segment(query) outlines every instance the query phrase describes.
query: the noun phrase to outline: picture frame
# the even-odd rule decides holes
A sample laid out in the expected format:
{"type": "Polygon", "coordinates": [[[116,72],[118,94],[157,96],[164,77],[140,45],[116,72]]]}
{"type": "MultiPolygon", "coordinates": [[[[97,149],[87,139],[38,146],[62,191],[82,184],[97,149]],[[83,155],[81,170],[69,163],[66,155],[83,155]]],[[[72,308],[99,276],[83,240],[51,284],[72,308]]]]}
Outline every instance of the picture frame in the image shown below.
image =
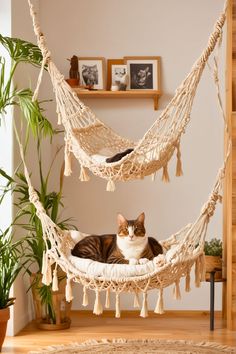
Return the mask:
{"type": "Polygon", "coordinates": [[[161,90],[160,83],[161,83],[160,72],[160,63],[161,59],[160,56],[133,56],[129,56],[124,57],[124,62],[126,63],[129,80],[127,90],[149,90],[157,91],[161,90]]]}
{"type": "Polygon", "coordinates": [[[86,87],[90,86],[95,90],[104,90],[105,88],[105,58],[103,57],[78,57],[78,63],[80,79],[80,86],[84,86],[86,87]]]}
{"type": "Polygon", "coordinates": [[[127,66],[124,61],[124,59],[108,59],[107,62],[107,90],[111,91],[112,86],[116,85],[116,81],[120,80],[125,75],[127,74],[127,66]]]}

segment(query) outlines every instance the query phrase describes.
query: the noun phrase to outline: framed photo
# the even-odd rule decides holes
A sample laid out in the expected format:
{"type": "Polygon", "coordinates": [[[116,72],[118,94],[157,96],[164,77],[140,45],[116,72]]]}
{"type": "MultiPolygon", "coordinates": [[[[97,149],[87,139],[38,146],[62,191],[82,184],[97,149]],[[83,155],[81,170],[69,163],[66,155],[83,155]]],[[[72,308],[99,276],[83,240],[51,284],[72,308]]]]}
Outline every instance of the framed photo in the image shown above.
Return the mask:
{"type": "Polygon", "coordinates": [[[105,59],[102,57],[79,57],[78,60],[79,64],[80,84],[82,86],[92,86],[94,90],[95,89],[100,90],[104,90],[105,88],[105,59]]]}
{"type": "Polygon", "coordinates": [[[128,89],[131,90],[160,90],[160,56],[153,56],[143,57],[139,57],[124,57],[124,60],[127,65],[127,68],[129,80],[128,89]]]}
{"type": "Polygon", "coordinates": [[[124,62],[124,59],[108,59],[107,62],[107,90],[111,90],[111,87],[117,84],[117,82],[121,82],[127,74],[127,66],[124,62]]]}

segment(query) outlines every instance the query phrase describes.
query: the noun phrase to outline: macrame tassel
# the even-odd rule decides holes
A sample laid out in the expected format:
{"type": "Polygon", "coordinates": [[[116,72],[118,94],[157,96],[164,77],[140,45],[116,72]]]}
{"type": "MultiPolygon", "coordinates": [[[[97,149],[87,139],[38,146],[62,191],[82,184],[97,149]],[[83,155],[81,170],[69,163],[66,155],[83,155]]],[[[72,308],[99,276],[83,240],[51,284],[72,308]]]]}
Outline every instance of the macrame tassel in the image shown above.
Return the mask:
{"type": "Polygon", "coordinates": [[[164,313],[164,309],[163,294],[163,289],[160,289],[159,292],[159,294],[156,306],[154,310],[154,312],[158,314],[162,314],[164,313]]]}
{"type": "Polygon", "coordinates": [[[206,280],[205,279],[206,274],[205,276],[206,270],[205,260],[205,256],[204,254],[199,257],[200,269],[200,280],[201,282],[206,280]]]}
{"type": "Polygon", "coordinates": [[[190,270],[188,270],[186,275],[185,282],[185,290],[186,292],[190,292],[191,288],[190,287],[190,270]]]}
{"type": "Polygon", "coordinates": [[[84,182],[86,182],[90,180],[90,178],[88,174],[87,169],[83,166],[81,164],[80,176],[80,180],[84,182]]]}
{"type": "Polygon", "coordinates": [[[195,285],[196,287],[200,287],[200,266],[199,259],[196,259],[195,264],[195,285]]]}
{"type": "Polygon", "coordinates": [[[179,300],[181,299],[181,295],[180,288],[179,280],[178,279],[175,283],[174,290],[174,294],[173,292],[174,298],[174,299],[179,300]]]}
{"type": "Polygon", "coordinates": [[[42,262],[42,267],[41,272],[43,276],[46,270],[46,262],[47,258],[45,250],[43,253],[42,262]]]}
{"type": "Polygon", "coordinates": [[[83,299],[82,306],[87,306],[88,304],[88,299],[87,288],[85,285],[83,288],[83,299]]]}
{"type": "Polygon", "coordinates": [[[116,312],[115,316],[116,318],[120,318],[120,297],[119,293],[116,293],[116,312]]]}
{"type": "Polygon", "coordinates": [[[52,281],[52,275],[51,266],[49,262],[50,262],[46,253],[44,259],[44,263],[43,267],[42,267],[44,271],[42,279],[42,283],[46,285],[50,285],[52,281]]]}
{"type": "Polygon", "coordinates": [[[115,184],[113,180],[109,179],[107,183],[106,191],[111,191],[111,192],[115,191],[115,184]]]}
{"type": "Polygon", "coordinates": [[[134,302],[133,307],[136,308],[140,308],[140,306],[139,297],[137,292],[135,292],[134,298],[134,302]]]}
{"type": "Polygon", "coordinates": [[[166,164],[163,168],[163,170],[162,181],[168,183],[170,180],[168,172],[168,165],[166,164]]]}
{"type": "Polygon", "coordinates": [[[68,302],[72,301],[73,297],[72,291],[71,280],[72,279],[67,278],[66,289],[66,301],[68,302]]]}
{"type": "Polygon", "coordinates": [[[60,113],[58,111],[58,119],[57,124],[60,125],[62,124],[62,118],[60,113]]]}
{"type": "Polygon", "coordinates": [[[110,308],[110,290],[109,287],[106,291],[106,297],[105,304],[105,308],[110,308]]]}
{"type": "Polygon", "coordinates": [[[57,269],[57,268],[56,266],[53,272],[53,278],[52,287],[52,291],[57,291],[59,290],[58,285],[57,269]]]}
{"type": "Polygon", "coordinates": [[[66,147],[65,149],[65,164],[64,175],[66,176],[70,176],[72,173],[72,158],[71,154],[67,149],[66,147]]]}
{"type": "Polygon", "coordinates": [[[140,313],[140,317],[146,318],[147,316],[148,318],[148,313],[147,298],[147,293],[145,293],[147,292],[143,293],[143,299],[142,308],[140,313]]]}
{"type": "Polygon", "coordinates": [[[103,310],[100,298],[100,293],[97,289],[96,292],[96,296],[94,306],[93,313],[97,315],[99,315],[103,313],[103,310]]]}
{"type": "Polygon", "coordinates": [[[183,175],[182,167],[181,156],[180,148],[180,144],[178,142],[177,149],[177,159],[176,172],[176,176],[178,177],[183,175]]]}

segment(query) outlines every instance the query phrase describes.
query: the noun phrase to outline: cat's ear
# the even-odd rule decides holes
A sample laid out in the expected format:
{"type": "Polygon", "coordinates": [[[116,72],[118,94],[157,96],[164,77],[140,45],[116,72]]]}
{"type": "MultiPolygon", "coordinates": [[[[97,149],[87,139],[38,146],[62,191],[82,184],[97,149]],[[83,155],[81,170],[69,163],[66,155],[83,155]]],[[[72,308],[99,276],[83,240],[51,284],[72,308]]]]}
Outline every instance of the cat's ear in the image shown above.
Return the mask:
{"type": "Polygon", "coordinates": [[[138,216],[137,221],[141,223],[144,223],[145,217],[145,213],[144,212],[142,213],[138,216]]]}
{"type": "Polygon", "coordinates": [[[117,222],[119,226],[127,222],[127,221],[123,215],[119,214],[117,216],[117,222]]]}

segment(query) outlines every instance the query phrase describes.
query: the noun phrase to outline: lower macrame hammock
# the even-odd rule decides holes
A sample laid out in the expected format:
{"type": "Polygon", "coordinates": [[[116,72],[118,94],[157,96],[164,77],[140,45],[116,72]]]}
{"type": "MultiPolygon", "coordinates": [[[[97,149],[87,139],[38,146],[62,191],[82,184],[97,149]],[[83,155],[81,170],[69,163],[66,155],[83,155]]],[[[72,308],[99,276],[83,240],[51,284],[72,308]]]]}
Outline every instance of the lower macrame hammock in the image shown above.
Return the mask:
{"type": "Polygon", "coordinates": [[[55,224],[47,214],[40,201],[38,195],[32,186],[29,174],[25,163],[23,149],[20,144],[20,149],[25,171],[25,175],[29,188],[29,198],[35,207],[42,226],[46,250],[44,253],[42,271],[43,276],[42,282],[47,285],[51,284],[54,291],[58,290],[57,267],[59,266],[67,275],[66,296],[66,300],[70,302],[73,298],[72,291],[72,281],[79,283],[83,286],[83,305],[88,306],[88,295],[87,293],[89,289],[95,291],[96,295],[93,312],[98,315],[103,312],[103,308],[100,297],[102,292],[106,292],[105,308],[109,308],[110,304],[110,293],[114,291],[116,300],[116,317],[120,317],[120,293],[125,292],[134,293],[134,306],[139,308],[139,294],[143,294],[140,316],[145,317],[148,315],[147,299],[147,292],[152,289],[159,289],[159,294],[154,312],[161,314],[163,313],[163,290],[174,283],[174,297],[180,300],[180,281],[182,277],[186,278],[185,290],[190,292],[190,272],[193,265],[195,265],[195,285],[199,287],[201,281],[205,279],[204,258],[204,242],[209,221],[214,213],[217,201],[221,200],[220,192],[222,187],[222,181],[225,174],[226,164],[229,154],[229,149],[223,166],[219,171],[213,190],[195,222],[187,225],[178,232],[167,239],[161,242],[165,253],[156,257],[151,261],[143,265],[111,264],[101,263],[87,259],[82,259],[71,255],[71,252],[76,242],[87,235],[80,232],[62,230],[55,224]]]}
{"type": "Polygon", "coordinates": [[[118,135],[109,127],[97,118],[90,108],[84,105],[73,90],[66,82],[64,78],[52,60],[51,55],[46,45],[44,36],[41,31],[31,0],[28,0],[33,21],[34,30],[37,37],[38,45],[42,52],[43,58],[42,65],[34,98],[37,97],[44,69],[46,63],[55,93],[58,117],[58,123],[64,125],[65,131],[65,175],[71,175],[71,163],[72,153],[80,163],[81,169],[80,178],[83,182],[89,180],[88,169],[96,175],[107,180],[107,191],[115,191],[115,181],[124,181],[143,178],[149,175],[154,174],[163,167],[163,180],[169,182],[168,163],[176,150],[177,156],[176,176],[182,176],[180,145],[181,137],[189,123],[192,106],[198,85],[207,62],[216,45],[220,43],[222,30],[226,17],[226,6],[216,23],[213,32],[210,36],[206,48],[193,66],[190,72],[178,88],[173,98],[150,128],[137,143],[118,135]],[[111,156],[128,149],[134,150],[118,161],[109,163],[104,159],[99,159],[95,157],[105,150],[111,156]]]}

